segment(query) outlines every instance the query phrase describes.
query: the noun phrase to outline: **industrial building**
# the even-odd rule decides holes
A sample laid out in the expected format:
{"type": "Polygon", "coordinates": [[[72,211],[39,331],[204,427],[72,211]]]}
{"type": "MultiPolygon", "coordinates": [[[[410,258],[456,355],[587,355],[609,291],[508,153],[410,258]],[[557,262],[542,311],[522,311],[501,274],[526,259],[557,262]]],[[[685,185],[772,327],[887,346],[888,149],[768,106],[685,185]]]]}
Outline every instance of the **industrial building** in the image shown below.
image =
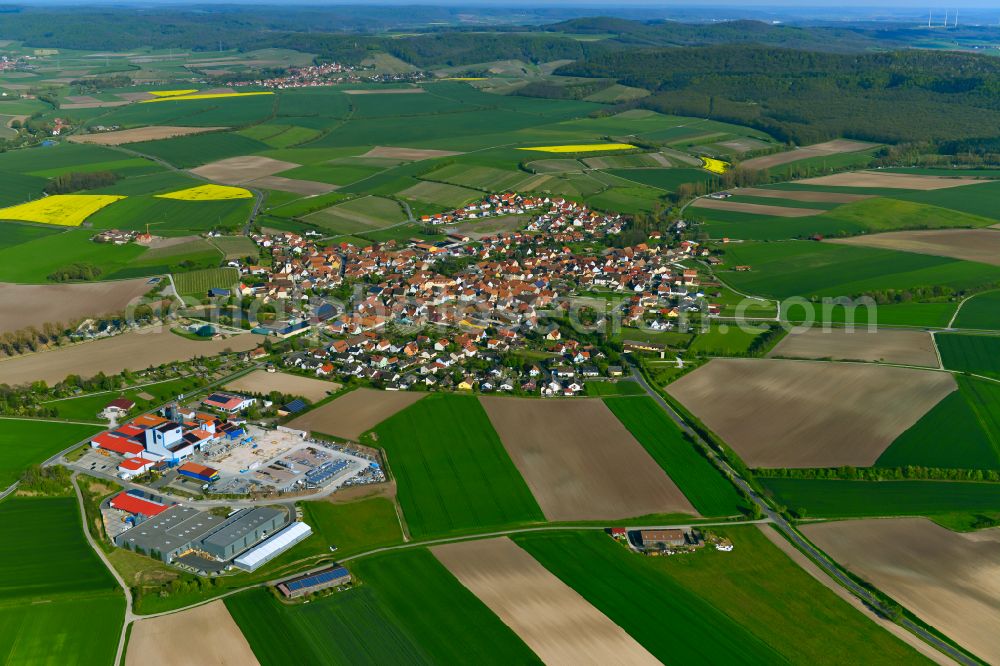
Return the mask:
{"type": "Polygon", "coordinates": [[[228,560],[233,558],[283,527],[287,521],[287,513],[268,507],[256,507],[233,515],[225,524],[200,541],[200,550],[219,560],[228,560]]]}
{"type": "Polygon", "coordinates": [[[352,579],[351,575],[345,567],[339,566],[288,580],[281,583],[277,586],[284,596],[288,598],[297,598],[318,591],[350,583],[352,579]]]}
{"type": "Polygon", "coordinates": [[[210,395],[202,401],[202,405],[230,414],[236,414],[250,407],[256,402],[255,398],[219,392],[210,395]]]}
{"type": "Polygon", "coordinates": [[[192,462],[187,462],[178,467],[178,472],[180,475],[195,479],[206,483],[210,483],[219,479],[219,473],[216,469],[192,462]]]}
{"type": "Polygon", "coordinates": [[[218,516],[186,506],[174,506],[165,510],[117,536],[114,542],[120,547],[149,555],[168,563],[191,551],[199,552],[220,561],[227,561],[285,525],[287,518],[285,512],[269,507],[258,507],[242,510],[227,517],[218,516]]]}
{"type": "Polygon", "coordinates": [[[247,551],[233,560],[236,566],[247,571],[253,571],[311,535],[312,531],[308,525],[302,522],[295,522],[262,543],[247,551]]]}

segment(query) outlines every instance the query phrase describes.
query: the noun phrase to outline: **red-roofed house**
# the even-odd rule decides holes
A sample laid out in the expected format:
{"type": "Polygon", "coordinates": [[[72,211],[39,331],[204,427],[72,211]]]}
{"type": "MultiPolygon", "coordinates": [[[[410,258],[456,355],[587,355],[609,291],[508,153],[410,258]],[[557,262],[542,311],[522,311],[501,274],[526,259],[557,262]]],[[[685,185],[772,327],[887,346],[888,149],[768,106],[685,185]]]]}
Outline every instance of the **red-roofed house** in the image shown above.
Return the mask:
{"type": "Polygon", "coordinates": [[[105,407],[103,412],[106,417],[116,417],[125,414],[135,406],[135,402],[129,399],[122,397],[112,401],[105,407]]]}
{"type": "Polygon", "coordinates": [[[140,455],[145,451],[143,446],[131,440],[121,437],[109,432],[105,432],[97,435],[91,441],[92,448],[100,448],[123,456],[129,458],[140,455]]]}
{"type": "Polygon", "coordinates": [[[256,399],[225,393],[217,392],[210,395],[202,401],[203,405],[231,414],[239,412],[245,409],[254,403],[256,399]]]}
{"type": "Polygon", "coordinates": [[[155,516],[169,508],[168,506],[160,503],[151,501],[123,492],[114,497],[110,502],[110,507],[135,515],[140,515],[148,517],[155,516]]]}

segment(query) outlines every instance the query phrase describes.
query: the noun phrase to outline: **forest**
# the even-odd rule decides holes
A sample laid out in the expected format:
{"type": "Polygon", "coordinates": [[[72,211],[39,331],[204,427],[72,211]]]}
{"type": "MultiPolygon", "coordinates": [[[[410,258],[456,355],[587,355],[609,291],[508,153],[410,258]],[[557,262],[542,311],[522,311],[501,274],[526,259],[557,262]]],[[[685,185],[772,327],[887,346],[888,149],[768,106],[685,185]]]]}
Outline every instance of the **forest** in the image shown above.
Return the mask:
{"type": "Polygon", "coordinates": [[[841,136],[879,142],[958,141],[982,137],[985,127],[1000,126],[1000,60],[975,54],[912,50],[848,55],[755,46],[726,46],[650,49],[609,52],[559,68],[557,74],[581,77],[608,78],[655,93],[639,104],[661,112],[702,117],[748,125],[767,132],[783,141],[807,144],[841,136]]]}

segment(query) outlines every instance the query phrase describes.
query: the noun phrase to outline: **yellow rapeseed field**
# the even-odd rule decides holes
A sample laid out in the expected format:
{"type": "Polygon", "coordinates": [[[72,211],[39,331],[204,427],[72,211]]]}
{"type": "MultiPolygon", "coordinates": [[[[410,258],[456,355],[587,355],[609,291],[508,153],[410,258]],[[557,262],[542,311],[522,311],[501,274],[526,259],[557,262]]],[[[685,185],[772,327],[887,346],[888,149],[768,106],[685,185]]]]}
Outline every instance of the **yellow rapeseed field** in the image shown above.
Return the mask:
{"type": "Polygon", "coordinates": [[[701,157],[703,164],[703,168],[713,173],[720,174],[725,174],[731,164],[724,161],[712,158],[705,157],[701,157]]]}
{"type": "Polygon", "coordinates": [[[253,91],[255,92],[233,93],[217,93],[189,94],[173,96],[159,97],[147,100],[141,100],[139,104],[176,101],[241,97],[263,95],[272,95],[275,93],[268,91],[253,91]]]}
{"type": "Polygon", "coordinates": [[[149,94],[159,97],[169,97],[185,95],[189,95],[193,93],[197,93],[198,89],[186,89],[182,90],[176,90],[154,91],[149,91],[149,94]]]}
{"type": "Polygon", "coordinates": [[[241,199],[252,198],[253,194],[249,190],[239,187],[235,187],[212,184],[203,185],[158,195],[156,197],[161,198],[191,201],[207,201],[241,199]]]}
{"type": "Polygon", "coordinates": [[[519,148],[519,150],[534,151],[554,153],[571,153],[590,152],[634,149],[633,145],[620,143],[601,143],[599,144],[577,144],[553,146],[546,146],[519,148]]]}
{"type": "Polygon", "coordinates": [[[65,226],[79,226],[91,215],[108,205],[126,197],[117,195],[78,195],[52,195],[26,203],[0,209],[0,219],[33,222],[65,226]]]}

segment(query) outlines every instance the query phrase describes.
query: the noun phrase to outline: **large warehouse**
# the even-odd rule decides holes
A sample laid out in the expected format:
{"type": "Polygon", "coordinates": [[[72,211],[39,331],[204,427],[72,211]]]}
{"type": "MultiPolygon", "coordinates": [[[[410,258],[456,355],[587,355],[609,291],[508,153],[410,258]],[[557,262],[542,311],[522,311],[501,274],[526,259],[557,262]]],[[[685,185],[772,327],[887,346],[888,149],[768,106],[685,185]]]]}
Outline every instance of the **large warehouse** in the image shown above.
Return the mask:
{"type": "Polygon", "coordinates": [[[173,506],[144,522],[122,533],[115,538],[115,543],[120,547],[149,555],[168,563],[191,551],[204,554],[219,561],[228,561],[280,529],[288,522],[288,516],[284,511],[268,507],[258,507],[242,510],[227,517],[221,517],[186,506],[173,506]]]}

